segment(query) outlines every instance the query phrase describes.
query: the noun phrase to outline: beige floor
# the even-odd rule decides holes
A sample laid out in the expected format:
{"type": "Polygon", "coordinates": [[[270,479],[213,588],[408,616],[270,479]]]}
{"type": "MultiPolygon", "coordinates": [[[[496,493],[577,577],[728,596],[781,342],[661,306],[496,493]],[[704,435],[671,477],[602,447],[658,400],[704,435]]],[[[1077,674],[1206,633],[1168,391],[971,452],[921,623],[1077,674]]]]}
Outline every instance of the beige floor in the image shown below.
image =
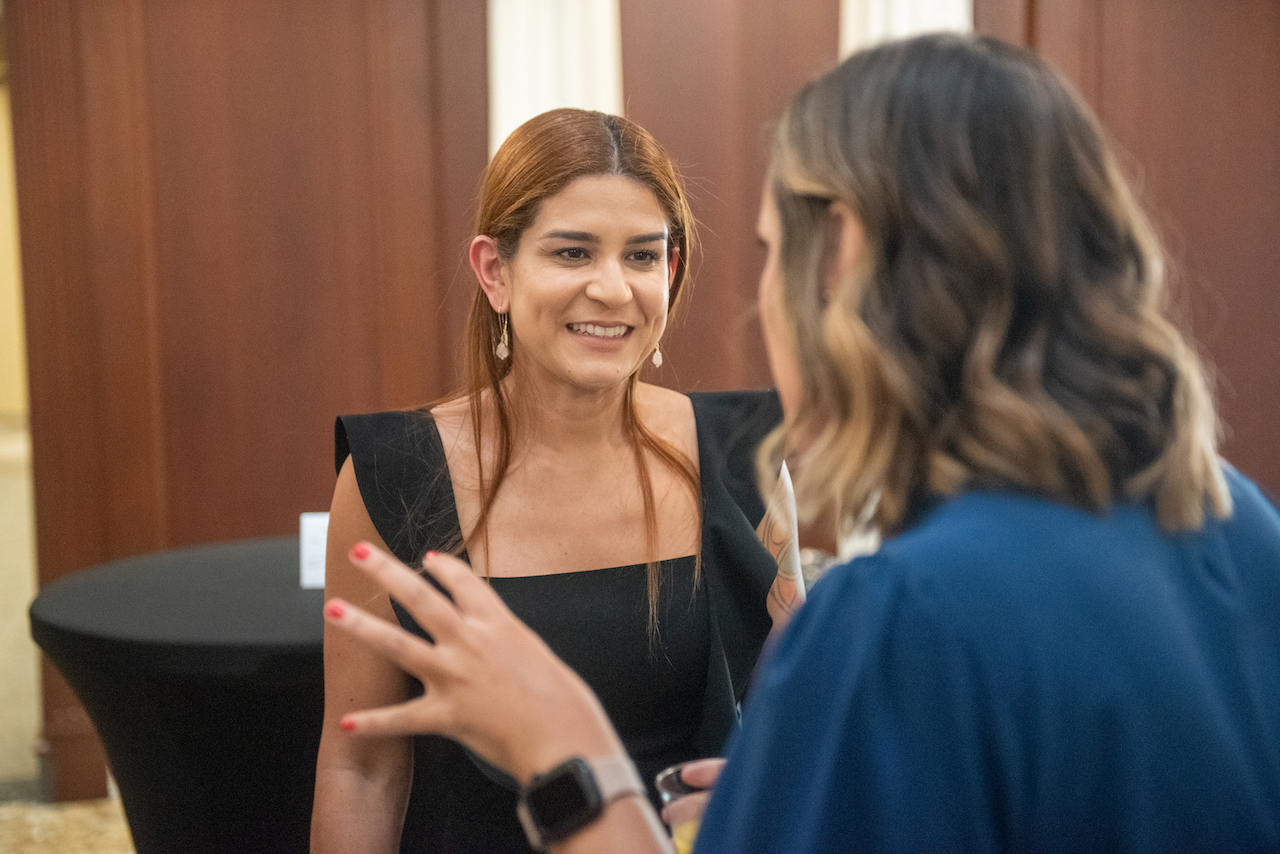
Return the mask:
{"type": "Polygon", "coordinates": [[[52,804],[15,802],[0,804],[0,852],[7,854],[134,854],[134,849],[119,800],[105,800],[52,804]]]}

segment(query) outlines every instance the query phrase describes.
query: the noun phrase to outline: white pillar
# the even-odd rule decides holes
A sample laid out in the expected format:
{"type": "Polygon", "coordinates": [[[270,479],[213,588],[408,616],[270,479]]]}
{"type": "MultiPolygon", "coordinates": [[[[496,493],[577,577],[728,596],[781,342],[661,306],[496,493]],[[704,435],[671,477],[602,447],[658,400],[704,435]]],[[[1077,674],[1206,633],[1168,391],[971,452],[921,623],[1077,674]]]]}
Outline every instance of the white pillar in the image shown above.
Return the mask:
{"type": "Polygon", "coordinates": [[[490,155],[514,128],[535,115],[557,107],[577,107],[621,114],[623,109],[619,0],[488,0],[488,48],[490,115],[490,155]]]}
{"type": "Polygon", "coordinates": [[[972,0],[841,0],[840,13],[840,56],[843,57],[856,50],[887,39],[903,37],[924,32],[943,30],[971,32],[973,17],[972,0]]]}

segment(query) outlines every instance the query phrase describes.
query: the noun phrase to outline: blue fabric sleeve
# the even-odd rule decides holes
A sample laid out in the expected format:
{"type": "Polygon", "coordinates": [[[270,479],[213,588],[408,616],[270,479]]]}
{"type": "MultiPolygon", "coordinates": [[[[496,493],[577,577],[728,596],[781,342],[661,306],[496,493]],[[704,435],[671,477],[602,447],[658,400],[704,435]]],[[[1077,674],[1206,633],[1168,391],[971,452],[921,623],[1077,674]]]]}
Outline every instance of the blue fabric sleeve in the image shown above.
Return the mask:
{"type": "Polygon", "coordinates": [[[937,506],[917,528],[885,543],[880,552],[834,569],[818,583],[758,675],[696,845],[699,854],[745,851],[1054,851],[1280,850],[1280,547],[1280,518],[1247,481],[1228,471],[1236,510],[1231,520],[1209,520],[1199,533],[1160,532],[1149,509],[1134,504],[1097,515],[1015,493],[969,494],[937,506]]]}
{"type": "Polygon", "coordinates": [[[969,659],[935,614],[928,590],[880,556],[871,556],[832,571],[814,590],[760,674],[747,707],[743,728],[730,743],[729,762],[697,843],[698,854],[750,851],[948,850],[960,834],[976,849],[995,849],[995,831],[984,819],[991,782],[971,777],[984,748],[980,735],[963,724],[977,718],[969,659]],[[928,802],[933,808],[922,815],[909,805],[928,802]]]}

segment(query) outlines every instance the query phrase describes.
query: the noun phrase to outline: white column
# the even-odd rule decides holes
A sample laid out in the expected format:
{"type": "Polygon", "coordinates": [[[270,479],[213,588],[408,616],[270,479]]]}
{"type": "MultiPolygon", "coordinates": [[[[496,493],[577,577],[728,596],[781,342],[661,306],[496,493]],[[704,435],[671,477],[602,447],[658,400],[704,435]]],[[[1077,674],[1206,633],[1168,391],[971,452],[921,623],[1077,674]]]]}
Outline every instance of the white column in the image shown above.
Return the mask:
{"type": "Polygon", "coordinates": [[[843,57],[856,50],[887,39],[903,37],[924,32],[943,30],[971,32],[973,17],[972,0],[841,0],[840,13],[840,56],[843,57]]]}
{"type": "Polygon", "coordinates": [[[558,107],[576,107],[620,114],[623,110],[619,0],[488,0],[488,46],[491,155],[513,129],[536,114],[558,107]]]}

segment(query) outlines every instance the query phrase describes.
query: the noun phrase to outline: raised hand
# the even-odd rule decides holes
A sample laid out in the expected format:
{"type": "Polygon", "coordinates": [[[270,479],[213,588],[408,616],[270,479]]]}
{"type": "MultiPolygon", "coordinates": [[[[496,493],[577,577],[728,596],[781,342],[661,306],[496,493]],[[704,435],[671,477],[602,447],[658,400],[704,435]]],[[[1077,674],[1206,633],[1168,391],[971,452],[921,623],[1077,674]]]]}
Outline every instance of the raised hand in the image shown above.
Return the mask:
{"type": "Polygon", "coordinates": [[[597,699],[581,678],[550,651],[539,637],[515,617],[497,595],[458,558],[429,552],[419,573],[368,543],[360,543],[351,549],[351,562],[400,603],[434,641],[427,641],[340,599],[326,603],[325,619],[385,656],[424,684],[424,694],[400,704],[346,714],[341,726],[356,736],[439,734],[455,739],[522,782],[573,755],[596,756],[625,753],[597,699]]]}

